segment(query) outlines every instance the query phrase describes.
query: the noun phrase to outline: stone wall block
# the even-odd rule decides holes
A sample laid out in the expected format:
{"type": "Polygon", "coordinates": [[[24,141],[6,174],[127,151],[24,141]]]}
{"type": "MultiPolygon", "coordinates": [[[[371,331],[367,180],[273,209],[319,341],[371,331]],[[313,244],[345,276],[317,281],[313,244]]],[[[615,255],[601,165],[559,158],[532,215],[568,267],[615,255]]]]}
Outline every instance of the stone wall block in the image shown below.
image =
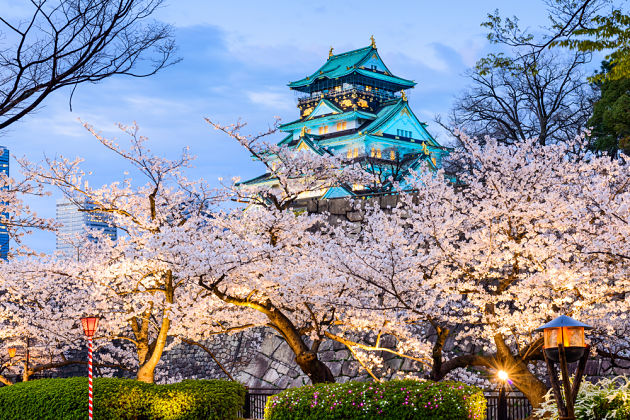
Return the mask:
{"type": "Polygon", "coordinates": [[[342,374],[348,377],[354,377],[357,375],[358,371],[358,362],[349,361],[345,361],[342,365],[342,374]]]}
{"type": "Polygon", "coordinates": [[[345,217],[337,215],[330,214],[328,217],[327,223],[328,223],[333,226],[336,226],[345,221],[345,217]]]}
{"type": "Polygon", "coordinates": [[[364,208],[374,208],[375,206],[378,207],[381,205],[380,202],[380,198],[378,197],[372,197],[364,201],[363,209],[364,208]]]}
{"type": "Polygon", "coordinates": [[[276,384],[276,383],[280,378],[281,377],[279,373],[274,369],[269,369],[265,374],[262,379],[267,382],[271,384],[276,384]]]}
{"type": "Polygon", "coordinates": [[[318,210],[318,203],[316,199],[309,199],[306,204],[307,206],[307,211],[310,213],[316,213],[318,210]]]}
{"type": "Polygon", "coordinates": [[[332,362],[328,363],[328,367],[329,367],[333,375],[333,376],[337,377],[341,372],[342,368],[342,362],[332,362]]]}
{"type": "Polygon", "coordinates": [[[290,387],[300,387],[309,384],[310,382],[306,376],[299,376],[293,380],[289,386],[290,387]]]}
{"type": "Polygon", "coordinates": [[[260,353],[271,356],[273,355],[277,348],[281,346],[285,342],[274,334],[269,334],[264,340],[260,349],[260,353]]]}
{"type": "Polygon", "coordinates": [[[342,198],[333,199],[329,200],[328,210],[331,214],[338,215],[345,215],[347,212],[352,210],[351,202],[349,200],[342,198]]]}
{"type": "Polygon", "coordinates": [[[258,378],[262,378],[265,374],[268,369],[269,369],[270,361],[268,358],[261,354],[257,355],[253,360],[244,370],[244,372],[249,374],[254,377],[258,378]]]}
{"type": "Polygon", "coordinates": [[[320,360],[323,362],[329,362],[333,360],[335,360],[335,352],[333,351],[323,351],[325,352],[320,352],[319,359],[320,360]]]}
{"type": "Polygon", "coordinates": [[[346,215],[347,219],[352,222],[358,222],[363,220],[363,212],[359,211],[350,211],[346,213],[346,215]]]}
{"type": "Polygon", "coordinates": [[[322,342],[319,348],[320,353],[321,352],[329,350],[333,349],[332,348],[332,340],[327,340],[322,342]]]}
{"type": "Polygon", "coordinates": [[[403,362],[401,359],[396,357],[386,361],[384,364],[387,367],[396,371],[402,366],[403,362]]]}
{"type": "Polygon", "coordinates": [[[383,209],[391,209],[397,207],[398,197],[397,195],[385,195],[380,197],[380,207],[383,209]]]}
{"type": "Polygon", "coordinates": [[[335,351],[339,350],[343,350],[346,349],[346,346],[343,344],[337,341],[334,341],[333,339],[332,344],[333,342],[332,347],[335,351]]]}
{"type": "Polygon", "coordinates": [[[599,361],[595,360],[588,360],[586,365],[584,374],[587,376],[594,376],[598,375],[599,371],[599,361]]]}
{"type": "Polygon", "coordinates": [[[276,381],[275,386],[281,389],[284,389],[288,387],[289,382],[291,382],[291,377],[284,375],[285,376],[281,376],[277,382],[276,381]]]}
{"type": "Polygon", "coordinates": [[[294,353],[286,342],[283,342],[275,351],[272,357],[276,360],[288,365],[296,365],[295,359],[295,355],[294,353]]]}

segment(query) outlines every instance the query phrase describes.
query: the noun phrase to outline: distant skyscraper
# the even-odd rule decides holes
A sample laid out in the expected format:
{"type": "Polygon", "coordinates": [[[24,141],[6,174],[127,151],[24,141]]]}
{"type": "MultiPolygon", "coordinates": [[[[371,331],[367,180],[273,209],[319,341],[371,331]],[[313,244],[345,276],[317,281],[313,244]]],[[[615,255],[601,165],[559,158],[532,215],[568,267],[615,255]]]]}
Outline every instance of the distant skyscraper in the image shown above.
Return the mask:
{"type": "MultiPolygon", "coordinates": [[[[56,217],[58,222],[62,224],[57,233],[56,244],[56,249],[66,257],[80,259],[82,246],[81,242],[76,240],[77,235],[94,230],[102,231],[107,236],[113,240],[117,240],[117,228],[111,224],[111,217],[105,214],[94,212],[84,211],[80,211],[77,205],[67,200],[57,200],[56,211],[56,217]]],[[[96,207],[88,201],[82,204],[82,209],[88,209],[96,207]]],[[[97,238],[88,236],[94,242],[97,238]]]]}
{"type": "MultiPolygon", "coordinates": [[[[9,245],[9,238],[8,231],[5,225],[0,223],[0,258],[7,260],[8,257],[9,245]]],[[[0,172],[5,174],[9,177],[9,158],[10,156],[9,151],[5,146],[0,146],[0,172]]],[[[6,218],[8,215],[5,213],[2,215],[6,218]]]]}

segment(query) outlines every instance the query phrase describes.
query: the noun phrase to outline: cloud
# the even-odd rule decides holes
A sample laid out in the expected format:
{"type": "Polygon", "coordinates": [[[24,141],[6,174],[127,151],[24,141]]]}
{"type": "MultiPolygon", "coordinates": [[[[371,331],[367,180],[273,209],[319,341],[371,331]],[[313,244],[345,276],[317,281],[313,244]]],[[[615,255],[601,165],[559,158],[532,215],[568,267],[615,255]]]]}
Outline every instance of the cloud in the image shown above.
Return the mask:
{"type": "Polygon", "coordinates": [[[190,106],[189,101],[183,101],[171,100],[156,96],[138,95],[131,95],[122,99],[131,106],[135,110],[141,110],[145,113],[148,113],[156,115],[172,115],[172,113],[182,113],[191,111],[192,107],[190,106]]]}
{"type": "Polygon", "coordinates": [[[282,109],[286,110],[294,108],[293,100],[290,97],[290,93],[284,90],[282,91],[273,90],[269,89],[264,91],[247,91],[246,93],[248,98],[253,104],[262,105],[270,109],[282,109]]]}

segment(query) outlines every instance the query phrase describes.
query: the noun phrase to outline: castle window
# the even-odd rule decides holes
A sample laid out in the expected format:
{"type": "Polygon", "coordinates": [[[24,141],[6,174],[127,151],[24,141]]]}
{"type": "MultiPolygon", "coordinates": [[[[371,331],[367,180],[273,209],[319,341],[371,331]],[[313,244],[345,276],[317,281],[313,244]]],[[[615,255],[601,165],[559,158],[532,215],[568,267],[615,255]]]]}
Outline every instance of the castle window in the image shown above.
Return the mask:
{"type": "Polygon", "coordinates": [[[382,156],[381,149],[377,149],[376,152],[376,156],[377,158],[381,158],[382,156]]]}
{"type": "Polygon", "coordinates": [[[319,129],[319,133],[320,135],[329,133],[328,132],[329,128],[328,126],[320,126],[319,129]]]}
{"type": "Polygon", "coordinates": [[[352,158],[353,154],[353,150],[352,149],[348,149],[347,152],[347,158],[352,158]]]}
{"type": "Polygon", "coordinates": [[[372,87],[371,86],[367,86],[366,84],[365,89],[367,91],[371,91],[372,89],[372,87]]]}
{"type": "Polygon", "coordinates": [[[358,147],[356,148],[354,148],[353,155],[354,158],[357,158],[358,156],[358,151],[359,151],[358,147]]]}
{"type": "Polygon", "coordinates": [[[397,129],[397,135],[401,137],[405,137],[410,138],[412,137],[412,132],[407,130],[397,129]]]}
{"type": "Polygon", "coordinates": [[[340,92],[342,90],[342,86],[335,86],[334,89],[335,92],[340,92]]]}
{"type": "Polygon", "coordinates": [[[371,148],[370,156],[373,157],[375,157],[376,153],[376,149],[375,148],[371,148]]]}
{"type": "Polygon", "coordinates": [[[393,150],[391,150],[390,153],[390,160],[395,160],[396,158],[396,152],[393,150]]]}
{"type": "Polygon", "coordinates": [[[341,131],[346,129],[347,127],[347,122],[345,121],[341,122],[338,122],[336,125],[336,127],[337,131],[341,131]]]}

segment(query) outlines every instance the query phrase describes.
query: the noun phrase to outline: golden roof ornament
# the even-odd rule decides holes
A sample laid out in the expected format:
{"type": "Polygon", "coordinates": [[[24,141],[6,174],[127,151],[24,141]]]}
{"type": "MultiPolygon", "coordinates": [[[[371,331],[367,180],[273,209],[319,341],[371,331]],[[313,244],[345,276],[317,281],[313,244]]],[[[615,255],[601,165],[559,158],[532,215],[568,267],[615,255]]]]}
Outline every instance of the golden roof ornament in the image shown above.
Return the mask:
{"type": "Polygon", "coordinates": [[[370,38],[371,43],[371,47],[374,48],[376,48],[374,36],[372,34],[370,38]]]}
{"type": "Polygon", "coordinates": [[[329,56],[328,56],[329,58],[333,56],[333,51],[334,49],[331,45],[329,52],[329,56]]]}
{"type": "Polygon", "coordinates": [[[301,130],[300,137],[304,137],[306,133],[306,126],[303,126],[301,130]]]}
{"type": "Polygon", "coordinates": [[[406,102],[407,102],[407,98],[406,94],[404,90],[401,90],[401,99],[406,102]]]}

